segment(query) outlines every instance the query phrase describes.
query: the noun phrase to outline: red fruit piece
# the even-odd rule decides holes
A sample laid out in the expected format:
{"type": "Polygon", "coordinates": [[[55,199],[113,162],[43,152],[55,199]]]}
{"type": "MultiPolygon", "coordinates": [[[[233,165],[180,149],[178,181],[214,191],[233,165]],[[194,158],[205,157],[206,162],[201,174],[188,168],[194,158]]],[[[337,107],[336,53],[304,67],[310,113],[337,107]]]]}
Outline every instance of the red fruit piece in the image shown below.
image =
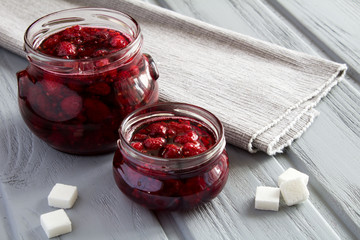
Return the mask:
{"type": "Polygon", "coordinates": [[[137,65],[134,65],[130,67],[130,73],[134,76],[138,76],[139,74],[139,69],[137,65]]]}
{"type": "Polygon", "coordinates": [[[84,42],[88,42],[93,40],[94,38],[94,36],[88,31],[92,28],[81,28],[84,30],[80,31],[80,36],[83,38],[84,42]]]}
{"type": "Polygon", "coordinates": [[[169,179],[164,182],[165,186],[164,187],[164,191],[163,193],[167,196],[179,196],[179,193],[182,188],[183,188],[183,184],[180,180],[174,179],[169,179]]]}
{"type": "Polygon", "coordinates": [[[177,143],[184,144],[189,142],[193,142],[197,140],[198,140],[198,135],[193,131],[189,131],[191,132],[188,132],[184,135],[179,136],[175,137],[174,142],[177,143]]]}
{"type": "Polygon", "coordinates": [[[199,137],[198,136],[194,131],[191,131],[187,133],[186,136],[188,137],[189,141],[194,141],[198,140],[199,137]]]}
{"type": "Polygon", "coordinates": [[[195,194],[197,194],[202,191],[206,189],[207,186],[205,180],[200,176],[195,176],[197,177],[190,178],[188,179],[181,190],[181,195],[184,196],[195,194]]]}
{"type": "Polygon", "coordinates": [[[190,124],[180,124],[179,123],[178,128],[184,131],[192,130],[192,128],[190,124]]]}
{"type": "Polygon", "coordinates": [[[80,25],[76,25],[72,27],[73,30],[77,32],[81,31],[82,27],[80,25]]]}
{"type": "Polygon", "coordinates": [[[180,123],[173,121],[169,123],[169,128],[176,130],[180,133],[180,132],[184,132],[192,130],[192,126],[191,126],[189,122],[189,124],[185,123],[180,123]]]}
{"type": "Polygon", "coordinates": [[[71,43],[72,43],[78,46],[79,45],[83,43],[83,40],[82,39],[77,37],[78,38],[76,38],[72,40],[71,39],[71,43]]]}
{"type": "Polygon", "coordinates": [[[95,62],[95,66],[98,67],[102,67],[110,64],[109,60],[105,58],[100,60],[99,60],[95,62]]]}
{"type": "Polygon", "coordinates": [[[166,136],[167,135],[170,137],[174,137],[176,134],[176,130],[172,129],[170,129],[168,128],[166,132],[166,136]]]}
{"type": "Polygon", "coordinates": [[[165,136],[166,134],[167,129],[163,124],[159,123],[154,123],[152,124],[147,128],[149,132],[149,135],[154,136],[165,136]]]}
{"type": "Polygon", "coordinates": [[[105,30],[101,30],[97,32],[95,33],[97,34],[95,34],[98,40],[103,41],[109,39],[110,35],[108,31],[104,29],[105,30]]]}
{"type": "Polygon", "coordinates": [[[108,53],[108,51],[103,49],[98,49],[100,50],[96,50],[93,54],[94,57],[103,56],[107,55],[108,53]]]}
{"type": "Polygon", "coordinates": [[[208,135],[206,136],[204,136],[200,137],[200,140],[207,149],[211,148],[214,144],[214,139],[210,137],[212,136],[208,135]]]}
{"type": "Polygon", "coordinates": [[[133,148],[139,151],[142,151],[144,148],[143,143],[139,142],[132,142],[131,145],[133,148]]]}
{"type": "Polygon", "coordinates": [[[123,48],[128,45],[128,43],[124,37],[120,35],[114,37],[112,37],[110,41],[110,45],[115,48],[123,48]]]}
{"type": "Polygon", "coordinates": [[[77,53],[75,45],[67,41],[63,41],[58,44],[57,51],[58,56],[75,56],[77,53]]]}
{"type": "Polygon", "coordinates": [[[202,191],[206,189],[207,185],[204,179],[200,176],[195,176],[197,177],[190,178],[186,183],[187,186],[191,186],[192,189],[196,189],[196,191],[202,191]]]}
{"type": "Polygon", "coordinates": [[[169,144],[165,146],[163,151],[161,155],[162,157],[167,158],[180,158],[181,156],[181,149],[180,147],[173,144],[169,144]]]}
{"type": "Polygon", "coordinates": [[[52,105],[52,101],[45,95],[41,94],[36,97],[36,104],[32,106],[34,110],[38,115],[47,120],[54,121],[62,121],[62,118],[58,116],[57,106],[56,105],[58,104],[54,103],[52,105]]]}
{"type": "Polygon", "coordinates": [[[146,134],[136,133],[138,134],[134,134],[132,138],[132,141],[141,141],[145,140],[148,136],[146,134]]]}
{"type": "Polygon", "coordinates": [[[55,46],[57,44],[58,44],[60,37],[60,36],[56,34],[57,35],[54,35],[46,39],[44,43],[42,43],[43,47],[46,48],[51,48],[55,46]]]}
{"type": "Polygon", "coordinates": [[[32,84],[27,86],[29,86],[27,97],[26,95],[27,99],[27,100],[29,104],[33,109],[35,104],[36,105],[37,104],[37,100],[38,96],[44,95],[43,91],[41,90],[44,89],[40,87],[40,84],[32,84]]]}
{"type": "Polygon", "coordinates": [[[69,118],[73,118],[77,116],[80,112],[82,108],[82,99],[80,96],[76,95],[72,95],[72,96],[67,97],[63,100],[62,101],[60,105],[62,110],[69,118]]]}
{"type": "Polygon", "coordinates": [[[68,88],[77,92],[79,92],[83,91],[83,84],[78,81],[74,82],[71,82],[67,83],[67,86],[68,88]]]}
{"type": "Polygon", "coordinates": [[[104,96],[109,94],[111,91],[111,89],[108,84],[104,83],[105,82],[101,82],[99,83],[93,84],[86,89],[86,91],[93,94],[98,95],[104,96]]]}
{"type": "Polygon", "coordinates": [[[188,157],[190,156],[194,156],[199,154],[207,150],[206,149],[206,148],[200,145],[200,143],[196,142],[197,143],[189,142],[187,143],[185,143],[183,147],[183,155],[188,157]]]}
{"type": "Polygon", "coordinates": [[[144,144],[146,148],[152,150],[156,150],[160,149],[164,145],[166,141],[165,139],[161,137],[156,137],[158,138],[149,138],[144,141],[144,144]]]}
{"type": "Polygon", "coordinates": [[[59,98],[61,98],[62,93],[64,86],[64,85],[55,81],[51,80],[44,79],[44,80],[40,82],[47,96],[59,98]]]}
{"type": "Polygon", "coordinates": [[[57,34],[61,34],[62,39],[71,39],[76,38],[81,36],[80,32],[79,32],[81,29],[82,28],[78,25],[71,27],[66,29],[59,33],[57,34]]]}
{"type": "Polygon", "coordinates": [[[89,98],[84,101],[84,105],[86,110],[86,114],[88,118],[91,122],[98,123],[102,121],[108,117],[111,113],[108,107],[102,102],[98,100],[94,99],[89,99],[89,98]]]}
{"type": "Polygon", "coordinates": [[[126,80],[130,78],[131,78],[131,76],[130,72],[126,71],[121,71],[118,73],[118,77],[120,81],[122,80],[126,80]]]}

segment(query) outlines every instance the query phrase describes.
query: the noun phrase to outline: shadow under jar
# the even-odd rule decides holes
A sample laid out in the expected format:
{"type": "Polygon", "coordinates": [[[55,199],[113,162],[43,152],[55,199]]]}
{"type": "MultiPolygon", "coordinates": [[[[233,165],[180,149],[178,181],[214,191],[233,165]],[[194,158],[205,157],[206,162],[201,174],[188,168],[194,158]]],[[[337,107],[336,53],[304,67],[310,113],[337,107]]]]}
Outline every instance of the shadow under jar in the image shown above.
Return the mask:
{"type": "Polygon", "coordinates": [[[126,115],[142,106],[158,102],[158,86],[156,81],[158,73],[155,63],[149,55],[141,52],[143,40],[139,25],[134,19],[127,15],[113,10],[96,8],[79,8],[56,12],[39,19],[29,26],[25,34],[25,49],[29,63],[26,69],[17,73],[18,81],[18,101],[21,114],[26,124],[37,136],[56,149],[65,152],[74,154],[87,155],[99,154],[115,150],[118,136],[118,128],[126,115]]]}
{"type": "Polygon", "coordinates": [[[113,161],[113,172],[115,180],[120,190],[132,200],[150,209],[157,210],[165,210],[169,211],[190,209],[202,203],[207,202],[216,197],[221,192],[228,178],[229,167],[228,156],[225,149],[226,144],[222,124],[213,114],[199,107],[181,103],[160,103],[146,107],[140,108],[125,118],[119,130],[120,137],[113,161]]]}

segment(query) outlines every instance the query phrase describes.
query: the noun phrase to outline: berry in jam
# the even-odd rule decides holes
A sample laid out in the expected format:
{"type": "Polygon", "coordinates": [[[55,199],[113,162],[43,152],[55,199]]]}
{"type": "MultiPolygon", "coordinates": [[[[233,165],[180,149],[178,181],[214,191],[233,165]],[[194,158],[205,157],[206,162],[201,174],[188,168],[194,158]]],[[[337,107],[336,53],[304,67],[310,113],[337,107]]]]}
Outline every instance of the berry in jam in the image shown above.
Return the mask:
{"type": "Polygon", "coordinates": [[[148,155],[153,156],[167,158],[181,158],[193,156],[203,153],[214,145],[215,141],[214,134],[209,129],[199,122],[190,119],[178,118],[179,119],[173,118],[174,119],[159,120],[142,125],[141,127],[135,130],[130,142],[133,147],[139,151],[148,155]]]}
{"type": "Polygon", "coordinates": [[[113,162],[113,172],[116,183],[123,193],[136,202],[150,209],[159,210],[184,210],[193,208],[202,203],[207,202],[216,197],[222,190],[227,180],[229,169],[228,157],[225,148],[225,140],[222,126],[215,116],[196,106],[178,103],[162,103],[140,109],[129,115],[123,122],[119,131],[120,138],[113,162]],[[198,118],[198,114],[203,114],[209,119],[206,123],[198,118]],[[187,117],[180,114],[187,113],[187,117]]]}
{"type": "Polygon", "coordinates": [[[46,37],[34,51],[52,57],[53,61],[39,64],[35,61],[30,63],[27,69],[18,73],[19,93],[19,105],[21,113],[25,122],[34,133],[53,147],[61,151],[77,154],[97,154],[115,150],[118,134],[118,128],[126,115],[138,108],[145,105],[157,102],[158,98],[157,84],[154,80],[158,77],[156,71],[149,66],[154,66],[151,57],[133,49],[134,54],[122,61],[118,61],[122,56],[119,51],[129,45],[133,40],[131,36],[113,29],[75,25],[46,37]],[[58,66],[61,63],[60,67],[54,70],[52,66],[58,66]]]}
{"type": "Polygon", "coordinates": [[[89,27],[82,27],[78,25],[67,28],[50,36],[44,41],[40,45],[37,49],[38,51],[50,56],[59,57],[67,59],[88,59],[94,57],[104,56],[117,51],[127,46],[131,42],[131,38],[120,32],[112,29],[89,27]]]}

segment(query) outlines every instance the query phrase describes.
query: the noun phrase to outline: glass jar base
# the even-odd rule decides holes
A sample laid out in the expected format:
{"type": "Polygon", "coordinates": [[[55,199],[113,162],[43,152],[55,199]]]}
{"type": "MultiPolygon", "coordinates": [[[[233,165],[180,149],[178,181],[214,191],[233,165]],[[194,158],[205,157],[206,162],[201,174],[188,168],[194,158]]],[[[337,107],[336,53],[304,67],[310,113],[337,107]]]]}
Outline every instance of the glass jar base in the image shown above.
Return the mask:
{"type": "Polygon", "coordinates": [[[227,182],[228,174],[228,157],[225,151],[219,158],[218,162],[205,170],[195,175],[171,174],[162,174],[147,172],[145,173],[133,167],[122,155],[119,149],[117,149],[114,156],[113,165],[113,175],[118,188],[129,198],[135,202],[151,210],[164,211],[180,211],[192,209],[215,198],[222,190],[227,182]]]}

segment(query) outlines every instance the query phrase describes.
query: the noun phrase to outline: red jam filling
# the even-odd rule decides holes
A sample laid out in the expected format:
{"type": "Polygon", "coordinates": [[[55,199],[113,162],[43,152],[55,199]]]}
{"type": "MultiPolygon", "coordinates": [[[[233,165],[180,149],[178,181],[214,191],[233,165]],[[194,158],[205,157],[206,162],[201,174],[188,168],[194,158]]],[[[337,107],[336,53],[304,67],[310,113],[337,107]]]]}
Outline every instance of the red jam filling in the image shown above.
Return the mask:
{"type": "MultiPolygon", "coordinates": [[[[92,65],[91,74],[75,73],[62,74],[30,64],[26,70],[18,73],[19,87],[19,104],[22,115],[26,123],[35,134],[55,148],[61,151],[77,154],[96,154],[111,151],[115,149],[118,136],[118,128],[126,115],[144,105],[157,102],[158,97],[157,86],[149,76],[146,57],[138,53],[123,66],[112,65],[108,59],[107,54],[121,49],[130,43],[130,39],[120,32],[111,29],[74,26],[50,36],[41,43],[37,50],[45,54],[60,58],[73,59],[84,59],[102,56],[95,61],[89,60],[92,65]]],[[[74,62],[65,62],[68,66],[77,68],[82,66],[74,62]]],[[[86,71],[86,61],[84,67],[86,71]]]]}
{"type": "Polygon", "coordinates": [[[131,146],[137,150],[148,155],[165,158],[183,158],[197,155],[204,152],[213,146],[215,142],[214,134],[206,127],[202,124],[198,122],[185,119],[167,119],[144,124],[134,132],[130,142],[131,146]]]}
{"type": "MultiPolygon", "coordinates": [[[[207,163],[200,166],[193,167],[191,171],[187,170],[180,170],[167,172],[147,168],[146,164],[142,166],[132,164],[130,159],[122,155],[118,148],[115,154],[113,163],[114,177],[119,188],[130,198],[140,204],[155,210],[181,210],[190,209],[201,203],[209,201],[218,195],[226,183],[228,174],[228,157],[225,150],[207,163]]],[[[179,158],[179,165],[183,158],[200,154],[212,147],[215,143],[215,135],[204,124],[187,119],[166,119],[144,124],[134,131],[130,142],[135,151],[140,151],[150,156],[154,156],[166,158],[179,158]]]]}
{"type": "Polygon", "coordinates": [[[43,53],[51,56],[64,58],[67,59],[87,59],[93,57],[105,56],[110,53],[115,52],[125,47],[130,43],[131,39],[124,34],[118,31],[104,28],[82,27],[75,25],[50,36],[44,41],[40,45],[37,50],[43,53]]]}

